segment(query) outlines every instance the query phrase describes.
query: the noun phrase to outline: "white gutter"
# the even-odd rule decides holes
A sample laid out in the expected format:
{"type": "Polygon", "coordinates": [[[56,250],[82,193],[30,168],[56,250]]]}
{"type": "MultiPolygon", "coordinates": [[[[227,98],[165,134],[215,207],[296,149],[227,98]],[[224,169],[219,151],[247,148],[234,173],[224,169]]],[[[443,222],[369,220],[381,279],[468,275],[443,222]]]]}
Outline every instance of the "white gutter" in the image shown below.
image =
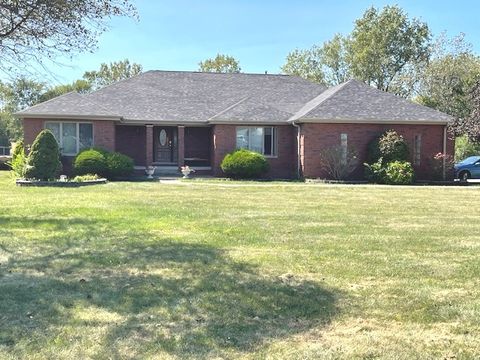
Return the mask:
{"type": "Polygon", "coordinates": [[[447,150],[447,126],[444,126],[443,133],[443,153],[442,168],[443,180],[446,180],[446,158],[445,158],[447,150]]]}
{"type": "Polygon", "coordinates": [[[299,178],[300,180],[301,174],[301,162],[300,158],[301,154],[300,140],[300,136],[301,126],[295,123],[295,121],[292,121],[291,123],[297,130],[297,178],[299,178]]]}
{"type": "Polygon", "coordinates": [[[297,123],[326,123],[333,124],[337,123],[346,124],[381,124],[400,125],[405,124],[428,125],[447,125],[449,122],[449,120],[391,120],[369,119],[331,119],[309,118],[302,118],[304,119],[292,120],[288,120],[290,123],[297,120],[297,123]]]}

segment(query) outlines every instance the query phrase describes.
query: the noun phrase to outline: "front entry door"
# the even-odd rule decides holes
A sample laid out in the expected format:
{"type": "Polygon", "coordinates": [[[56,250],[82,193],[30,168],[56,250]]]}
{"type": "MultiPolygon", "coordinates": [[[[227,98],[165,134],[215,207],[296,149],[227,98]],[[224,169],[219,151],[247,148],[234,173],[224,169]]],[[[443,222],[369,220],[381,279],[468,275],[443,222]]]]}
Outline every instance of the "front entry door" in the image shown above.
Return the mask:
{"type": "Polygon", "coordinates": [[[177,127],[158,127],[156,133],[155,139],[156,147],[156,157],[155,162],[159,163],[170,164],[176,164],[178,160],[177,155],[177,127]]]}

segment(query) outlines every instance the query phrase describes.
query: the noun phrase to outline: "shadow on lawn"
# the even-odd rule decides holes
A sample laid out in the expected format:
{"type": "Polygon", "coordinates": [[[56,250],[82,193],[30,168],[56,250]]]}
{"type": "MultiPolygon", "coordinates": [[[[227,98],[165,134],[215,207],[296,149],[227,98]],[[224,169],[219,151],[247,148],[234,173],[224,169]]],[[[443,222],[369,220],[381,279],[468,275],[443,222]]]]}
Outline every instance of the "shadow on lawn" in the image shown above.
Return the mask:
{"type": "Polygon", "coordinates": [[[179,243],[166,239],[153,239],[149,233],[136,233],[116,243],[112,233],[109,246],[96,246],[90,243],[71,249],[72,240],[61,249],[43,251],[41,255],[25,258],[20,256],[0,265],[0,345],[16,353],[16,343],[32,341],[29,347],[38,352],[55,338],[64,337],[66,347],[71,345],[62,327],[73,327],[72,333],[77,333],[76,329],[92,327],[92,332],[98,324],[96,319],[78,320],[79,310],[100,309],[116,316],[118,320],[102,323],[108,330],[99,337],[104,357],[124,357],[121,349],[127,347],[130,355],[142,356],[163,351],[178,356],[209,357],[227,350],[250,351],[268,340],[290,336],[327,323],[335,313],[335,295],[315,282],[303,281],[292,276],[264,276],[251,264],[234,261],[221,250],[200,244],[179,243]]]}

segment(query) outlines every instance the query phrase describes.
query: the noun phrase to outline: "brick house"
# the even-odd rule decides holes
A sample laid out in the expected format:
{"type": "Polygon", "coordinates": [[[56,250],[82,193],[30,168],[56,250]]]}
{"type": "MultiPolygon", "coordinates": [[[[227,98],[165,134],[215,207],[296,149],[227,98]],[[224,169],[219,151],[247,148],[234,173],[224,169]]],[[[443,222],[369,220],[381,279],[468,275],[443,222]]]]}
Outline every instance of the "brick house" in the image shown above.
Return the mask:
{"type": "MultiPolygon", "coordinates": [[[[226,154],[238,148],[246,148],[263,153],[270,163],[269,178],[324,177],[319,158],[320,150],[333,146],[353,146],[363,161],[366,156],[367,144],[385,130],[392,129],[403,135],[409,145],[412,161],[419,178],[429,178],[429,160],[439,151],[452,155],[454,144],[447,136],[446,127],[451,118],[445,114],[378,90],[354,80],[329,88],[293,76],[258,74],[233,74],[163,71],[148,71],[137,76],[108,86],[89,94],[68,93],[17,113],[23,119],[25,144],[31,144],[39,132],[45,128],[52,130],[60,145],[64,164],[68,165],[80,149],[94,146],[120,152],[132,157],[138,170],[154,164],[160,172],[175,169],[185,164],[205,173],[222,176],[220,164],[226,154]]],[[[352,177],[361,178],[364,172],[361,163],[352,177]]]]}

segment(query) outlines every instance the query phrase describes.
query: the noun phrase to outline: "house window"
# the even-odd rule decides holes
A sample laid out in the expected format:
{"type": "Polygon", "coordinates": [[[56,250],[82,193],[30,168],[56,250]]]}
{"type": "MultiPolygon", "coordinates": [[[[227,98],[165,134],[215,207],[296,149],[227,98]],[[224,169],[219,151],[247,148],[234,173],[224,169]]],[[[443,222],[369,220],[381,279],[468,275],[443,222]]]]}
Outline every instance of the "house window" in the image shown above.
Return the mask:
{"type": "Polygon", "coordinates": [[[340,136],[341,154],[341,158],[342,164],[346,164],[347,162],[348,144],[348,136],[346,133],[342,133],[340,136]]]}
{"type": "Polygon", "coordinates": [[[413,151],[414,159],[413,158],[414,165],[420,165],[421,161],[421,136],[420,134],[416,134],[414,138],[414,147],[413,151]]]}
{"type": "Polygon", "coordinates": [[[238,148],[248,149],[252,151],[258,152],[266,156],[277,156],[277,133],[275,127],[238,127],[236,135],[237,135],[236,144],[238,148]]]}
{"type": "Polygon", "coordinates": [[[47,122],[44,127],[52,132],[60,147],[62,155],[73,156],[83,149],[93,147],[93,125],[90,123],[62,122],[47,122]]]}

